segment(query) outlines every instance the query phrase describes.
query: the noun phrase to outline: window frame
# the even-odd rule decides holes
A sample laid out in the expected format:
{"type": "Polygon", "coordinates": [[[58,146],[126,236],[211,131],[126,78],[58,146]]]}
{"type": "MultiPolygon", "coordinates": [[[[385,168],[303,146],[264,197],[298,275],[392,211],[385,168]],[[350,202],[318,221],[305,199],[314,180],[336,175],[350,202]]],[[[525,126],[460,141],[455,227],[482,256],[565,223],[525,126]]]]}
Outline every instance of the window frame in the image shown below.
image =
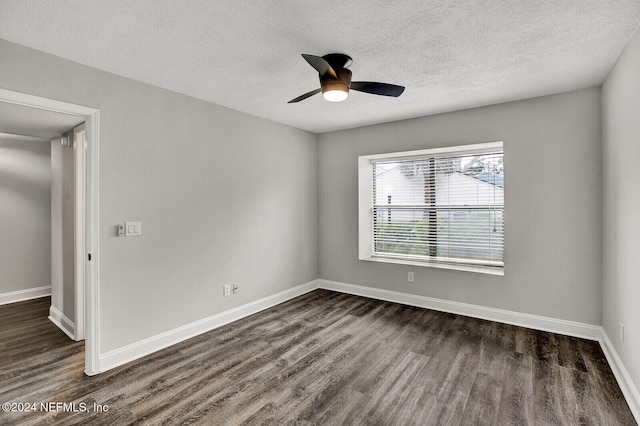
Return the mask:
{"type": "Polygon", "coordinates": [[[359,256],[359,260],[417,266],[459,270],[496,275],[504,275],[504,263],[500,265],[483,264],[470,260],[453,261],[428,259],[420,256],[388,254],[381,255],[373,252],[373,213],[374,209],[373,190],[373,162],[384,160],[409,160],[413,158],[422,158],[426,156],[451,155],[467,155],[477,153],[484,153],[499,150],[504,155],[504,145],[502,141],[433,148],[420,150],[364,155],[358,157],[358,172],[359,256]]]}

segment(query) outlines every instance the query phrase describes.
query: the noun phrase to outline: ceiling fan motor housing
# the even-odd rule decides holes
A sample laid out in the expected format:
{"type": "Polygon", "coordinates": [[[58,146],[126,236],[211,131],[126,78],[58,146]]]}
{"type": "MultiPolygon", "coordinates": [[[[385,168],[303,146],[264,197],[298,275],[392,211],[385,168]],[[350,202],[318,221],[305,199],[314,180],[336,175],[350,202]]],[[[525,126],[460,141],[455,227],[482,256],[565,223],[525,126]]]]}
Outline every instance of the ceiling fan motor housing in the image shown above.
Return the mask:
{"type": "Polygon", "coordinates": [[[327,74],[320,76],[320,81],[323,93],[334,90],[344,91],[348,91],[351,83],[352,72],[345,68],[339,68],[335,70],[338,79],[332,77],[327,74]]]}

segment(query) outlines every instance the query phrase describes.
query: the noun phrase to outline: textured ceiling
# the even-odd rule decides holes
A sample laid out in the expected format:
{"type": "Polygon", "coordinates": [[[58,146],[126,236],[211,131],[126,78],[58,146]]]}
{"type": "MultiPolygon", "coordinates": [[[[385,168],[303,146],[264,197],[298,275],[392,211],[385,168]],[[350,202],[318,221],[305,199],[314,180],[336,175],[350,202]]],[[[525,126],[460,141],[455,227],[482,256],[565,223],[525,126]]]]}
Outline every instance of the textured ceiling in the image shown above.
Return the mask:
{"type": "Polygon", "coordinates": [[[300,1],[120,0],[98,2],[81,0],[0,0],[0,38],[111,72],[282,123],[318,133],[561,92],[601,84],[640,22],[640,0],[482,0],[310,1],[300,1]],[[298,104],[286,104],[290,99],[318,87],[317,73],[301,58],[300,53],[320,55],[334,52],[347,53],[355,59],[351,68],[355,80],[379,81],[407,86],[399,99],[352,92],[344,103],[330,104],[317,95],[298,104]]]}

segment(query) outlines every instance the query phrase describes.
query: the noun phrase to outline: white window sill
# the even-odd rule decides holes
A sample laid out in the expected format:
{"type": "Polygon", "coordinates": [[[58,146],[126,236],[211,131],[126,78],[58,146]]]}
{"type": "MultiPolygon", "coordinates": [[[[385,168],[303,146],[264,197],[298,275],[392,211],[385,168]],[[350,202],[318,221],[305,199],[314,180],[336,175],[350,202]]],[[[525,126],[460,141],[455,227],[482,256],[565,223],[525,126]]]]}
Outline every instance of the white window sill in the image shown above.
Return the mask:
{"type": "Polygon", "coordinates": [[[414,260],[385,257],[369,257],[367,258],[360,258],[360,260],[383,263],[389,263],[424,267],[454,270],[485,274],[489,275],[504,276],[504,267],[495,267],[476,265],[465,265],[444,263],[413,261],[414,260]]]}

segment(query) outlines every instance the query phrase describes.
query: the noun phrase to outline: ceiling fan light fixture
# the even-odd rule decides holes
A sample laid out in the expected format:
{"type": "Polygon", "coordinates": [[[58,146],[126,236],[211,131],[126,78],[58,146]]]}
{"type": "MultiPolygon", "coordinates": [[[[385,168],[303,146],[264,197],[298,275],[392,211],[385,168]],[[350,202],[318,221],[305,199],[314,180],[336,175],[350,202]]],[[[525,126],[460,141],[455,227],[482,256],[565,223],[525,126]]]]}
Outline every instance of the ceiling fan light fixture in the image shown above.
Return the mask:
{"type": "Polygon", "coordinates": [[[330,102],[341,102],[347,99],[348,95],[348,86],[340,84],[328,84],[323,87],[322,91],[324,99],[330,102]]]}

